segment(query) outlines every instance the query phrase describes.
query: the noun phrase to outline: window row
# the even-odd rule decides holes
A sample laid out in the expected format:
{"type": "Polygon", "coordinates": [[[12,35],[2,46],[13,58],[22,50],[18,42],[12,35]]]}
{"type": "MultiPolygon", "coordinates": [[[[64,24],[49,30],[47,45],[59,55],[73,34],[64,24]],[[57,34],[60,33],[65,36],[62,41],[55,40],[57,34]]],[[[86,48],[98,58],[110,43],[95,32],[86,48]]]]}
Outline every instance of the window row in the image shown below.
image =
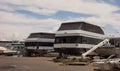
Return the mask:
{"type": "Polygon", "coordinates": [[[55,43],[79,43],[92,44],[97,44],[101,42],[102,40],[101,39],[97,39],[88,37],[78,36],[68,36],[66,37],[56,37],[55,39],[55,43]]]}
{"type": "Polygon", "coordinates": [[[109,43],[112,45],[114,45],[116,47],[120,47],[120,40],[118,39],[119,40],[111,39],[109,43]]]}
{"type": "Polygon", "coordinates": [[[25,42],[25,46],[53,46],[53,43],[47,42],[25,42]]]}
{"type": "Polygon", "coordinates": [[[102,34],[104,34],[103,29],[102,31],[101,27],[87,23],[83,22],[72,22],[70,23],[63,23],[59,29],[57,30],[81,30],[79,29],[86,31],[97,33],[102,34]]]}

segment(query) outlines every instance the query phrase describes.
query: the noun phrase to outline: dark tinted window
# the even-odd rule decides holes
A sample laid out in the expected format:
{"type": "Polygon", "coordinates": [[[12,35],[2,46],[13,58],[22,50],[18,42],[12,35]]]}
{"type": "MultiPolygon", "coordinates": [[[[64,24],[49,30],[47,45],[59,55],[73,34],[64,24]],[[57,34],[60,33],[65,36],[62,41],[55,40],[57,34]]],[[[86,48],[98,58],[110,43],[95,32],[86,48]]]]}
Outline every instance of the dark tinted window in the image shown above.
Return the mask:
{"type": "Polygon", "coordinates": [[[25,46],[53,46],[53,43],[47,42],[25,42],[25,46]]]}
{"type": "Polygon", "coordinates": [[[110,39],[109,43],[112,45],[114,45],[116,47],[120,47],[120,39],[110,39]]]}
{"type": "Polygon", "coordinates": [[[88,37],[78,36],[68,36],[66,37],[56,37],[55,39],[55,43],[79,43],[92,44],[97,44],[101,42],[102,40],[88,37]]]}
{"type": "Polygon", "coordinates": [[[101,27],[94,25],[84,22],[71,22],[69,23],[64,23],[60,26],[59,30],[77,30],[81,29],[82,30],[96,33],[103,34],[104,34],[103,29],[102,31],[101,27]]]}
{"type": "Polygon", "coordinates": [[[102,34],[104,34],[103,30],[98,26],[93,25],[85,23],[84,23],[81,28],[83,30],[92,32],[102,34]]]}
{"type": "Polygon", "coordinates": [[[55,34],[45,33],[34,33],[30,34],[31,35],[27,38],[50,38],[54,39],[55,38],[55,34]]]}
{"type": "Polygon", "coordinates": [[[116,44],[114,43],[116,42],[112,39],[108,42],[112,45],[116,44]]]}
{"type": "Polygon", "coordinates": [[[67,37],[69,36],[65,37],[56,37],[55,39],[55,43],[81,43],[80,39],[81,41],[81,37],[76,36],[72,37],[72,36],[67,37]]]}
{"type": "Polygon", "coordinates": [[[83,41],[82,39],[82,43],[91,44],[97,44],[101,42],[102,40],[101,39],[97,39],[88,37],[82,37],[83,41]]]}
{"type": "Polygon", "coordinates": [[[82,24],[81,22],[74,22],[70,23],[64,23],[60,26],[59,30],[73,30],[80,29],[82,24]]]}

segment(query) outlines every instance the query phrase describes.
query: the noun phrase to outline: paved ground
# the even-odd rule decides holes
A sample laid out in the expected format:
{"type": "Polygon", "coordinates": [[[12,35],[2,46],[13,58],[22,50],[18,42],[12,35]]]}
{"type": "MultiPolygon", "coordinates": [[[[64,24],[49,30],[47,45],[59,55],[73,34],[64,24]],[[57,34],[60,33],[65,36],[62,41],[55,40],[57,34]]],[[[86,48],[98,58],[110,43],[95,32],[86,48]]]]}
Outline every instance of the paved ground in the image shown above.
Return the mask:
{"type": "Polygon", "coordinates": [[[55,63],[51,61],[53,59],[49,57],[19,57],[21,58],[15,57],[8,57],[0,56],[0,71],[93,71],[93,67],[91,66],[74,66],[62,65],[59,63],[55,63]]]}

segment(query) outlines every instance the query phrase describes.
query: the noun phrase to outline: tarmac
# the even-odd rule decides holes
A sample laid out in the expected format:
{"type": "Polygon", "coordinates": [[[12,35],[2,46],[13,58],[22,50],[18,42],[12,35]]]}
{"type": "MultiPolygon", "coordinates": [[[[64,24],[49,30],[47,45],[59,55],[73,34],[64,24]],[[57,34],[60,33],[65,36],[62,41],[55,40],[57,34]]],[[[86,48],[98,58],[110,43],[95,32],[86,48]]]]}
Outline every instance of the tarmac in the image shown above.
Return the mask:
{"type": "Polygon", "coordinates": [[[56,63],[52,61],[53,57],[12,57],[0,56],[0,71],[93,71],[93,69],[92,65],[80,66],[82,65],[74,65],[76,66],[72,65],[65,65],[60,63],[56,63]]]}

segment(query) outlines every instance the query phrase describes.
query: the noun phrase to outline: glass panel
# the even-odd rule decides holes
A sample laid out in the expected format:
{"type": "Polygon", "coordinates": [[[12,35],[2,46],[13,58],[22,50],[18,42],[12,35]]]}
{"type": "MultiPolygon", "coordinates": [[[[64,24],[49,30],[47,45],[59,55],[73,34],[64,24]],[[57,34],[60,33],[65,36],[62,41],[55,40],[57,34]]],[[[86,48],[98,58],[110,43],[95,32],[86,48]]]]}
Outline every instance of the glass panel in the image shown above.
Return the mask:
{"type": "Polygon", "coordinates": [[[54,39],[55,38],[55,34],[45,33],[34,33],[30,34],[31,35],[27,38],[53,38],[54,39]]]}
{"type": "Polygon", "coordinates": [[[67,36],[65,37],[56,37],[55,39],[55,43],[79,43],[92,44],[97,44],[101,42],[102,40],[101,39],[97,39],[88,37],[78,36],[67,36]]]}
{"type": "Polygon", "coordinates": [[[25,42],[25,46],[53,46],[53,43],[45,42],[25,42]]]}
{"type": "Polygon", "coordinates": [[[85,23],[84,23],[81,28],[83,30],[96,33],[103,34],[104,34],[103,30],[98,26],[93,25],[85,23]]]}
{"type": "Polygon", "coordinates": [[[63,23],[59,29],[60,30],[72,30],[81,29],[82,22],[72,22],[70,23],[63,23]]]}
{"type": "Polygon", "coordinates": [[[104,34],[103,29],[102,31],[101,27],[94,25],[84,22],[72,22],[68,23],[63,23],[59,29],[57,30],[79,30],[79,29],[91,32],[102,34],[104,34]]]}

